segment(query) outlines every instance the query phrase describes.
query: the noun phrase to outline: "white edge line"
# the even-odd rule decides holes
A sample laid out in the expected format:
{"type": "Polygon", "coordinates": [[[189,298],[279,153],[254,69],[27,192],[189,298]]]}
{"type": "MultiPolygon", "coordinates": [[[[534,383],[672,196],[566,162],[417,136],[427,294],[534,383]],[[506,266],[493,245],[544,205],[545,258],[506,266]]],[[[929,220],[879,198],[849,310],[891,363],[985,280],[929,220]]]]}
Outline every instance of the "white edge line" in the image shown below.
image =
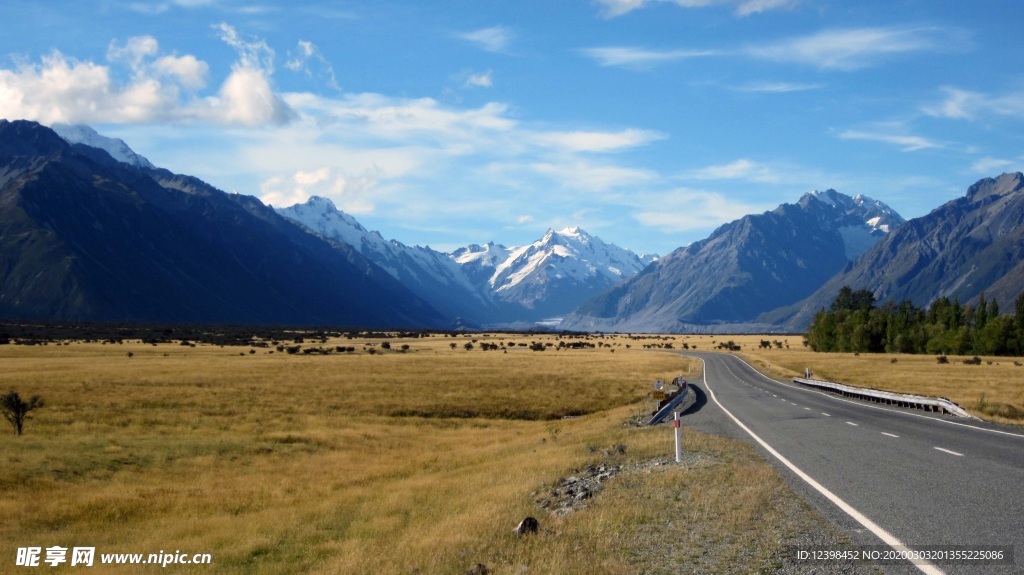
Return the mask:
{"type": "Polygon", "coordinates": [[[894,438],[899,438],[900,436],[891,433],[885,432],[881,432],[882,435],[888,436],[894,438]]]}
{"type": "MultiPolygon", "coordinates": [[[[746,426],[719,402],[713,390],[707,382],[707,369],[704,364],[703,374],[704,385],[708,390],[718,407],[759,444],[805,482],[892,548],[896,550],[909,548],[897,538],[858,511],[797,467],[746,426]]],[[[930,575],[945,575],[935,564],[925,561],[911,563],[921,571],[930,575]]],[[[697,357],[704,363],[704,359],[697,357]]]]}
{"type": "Polygon", "coordinates": [[[770,382],[787,387],[805,392],[818,393],[822,396],[867,408],[870,408],[903,415],[916,417],[963,427],[980,431],[1006,435],[1015,437],[1024,438],[1024,434],[1010,432],[973,426],[968,424],[902,411],[887,409],[882,407],[849,400],[830,394],[819,392],[790,384],[777,380],[771,378],[754,368],[748,363],[742,359],[732,354],[726,354],[733,357],[748,367],[753,371],[770,382]]]}
{"type": "Polygon", "coordinates": [[[939,447],[934,447],[934,449],[950,454],[957,456],[963,457],[965,455],[948,449],[946,449],[939,447]]]}

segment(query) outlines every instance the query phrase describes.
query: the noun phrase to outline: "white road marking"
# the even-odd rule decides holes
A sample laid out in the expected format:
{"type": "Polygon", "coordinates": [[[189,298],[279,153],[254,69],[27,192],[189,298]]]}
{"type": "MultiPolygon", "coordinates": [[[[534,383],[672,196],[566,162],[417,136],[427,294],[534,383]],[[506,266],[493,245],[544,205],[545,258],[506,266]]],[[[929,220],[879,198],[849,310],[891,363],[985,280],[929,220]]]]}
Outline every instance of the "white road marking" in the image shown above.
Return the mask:
{"type": "Polygon", "coordinates": [[[847,421],[846,423],[849,425],[854,426],[858,426],[858,424],[853,422],[847,421]]]}
{"type": "Polygon", "coordinates": [[[804,407],[805,410],[810,410],[812,409],[808,407],[804,407]]]}
{"type": "Polygon", "coordinates": [[[950,454],[957,456],[963,457],[965,455],[964,454],[953,451],[939,447],[934,447],[934,449],[950,454]]]}
{"type": "Polygon", "coordinates": [[[900,436],[891,433],[885,432],[881,432],[882,434],[893,438],[899,438],[900,436]]]}
{"type": "Polygon", "coordinates": [[[822,415],[827,417],[831,417],[831,415],[827,413],[823,412],[822,411],[822,415]]]}
{"type": "MultiPolygon", "coordinates": [[[[746,426],[720,403],[707,381],[705,363],[703,373],[704,385],[719,408],[759,444],[800,478],[884,542],[896,550],[907,549],[905,545],[897,538],[858,511],[797,467],[746,426]]],[[[944,572],[931,562],[923,561],[912,563],[922,572],[931,575],[944,575],[944,572]]],[[[704,365],[704,360],[699,357],[704,365]]]]}

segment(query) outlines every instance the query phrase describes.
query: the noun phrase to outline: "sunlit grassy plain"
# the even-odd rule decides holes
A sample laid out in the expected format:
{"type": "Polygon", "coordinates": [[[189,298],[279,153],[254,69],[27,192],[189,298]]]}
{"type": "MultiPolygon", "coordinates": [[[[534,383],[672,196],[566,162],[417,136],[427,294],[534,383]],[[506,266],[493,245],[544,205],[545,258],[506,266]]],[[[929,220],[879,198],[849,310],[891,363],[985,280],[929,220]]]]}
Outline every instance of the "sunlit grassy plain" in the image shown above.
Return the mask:
{"type": "MultiPolygon", "coordinates": [[[[323,346],[354,345],[357,353],[316,356],[237,347],[80,343],[40,346],[0,346],[0,389],[44,396],[48,406],[33,413],[21,438],[4,428],[0,445],[0,573],[26,571],[14,565],[17,547],[96,547],[98,553],[211,553],[213,565],[166,567],[174,573],[462,573],[479,561],[495,573],[676,573],[680,565],[702,566],[710,572],[755,572],[771,565],[778,550],[798,532],[827,527],[746,444],[686,431],[685,448],[698,463],[622,473],[584,510],[557,519],[535,505],[532,495],[591,463],[630,464],[672,454],[671,428],[638,429],[625,424],[652,406],[643,400],[655,378],[668,379],[700,365],[674,354],[642,349],[643,343],[622,338],[598,340],[608,348],[535,352],[519,346],[507,351],[464,350],[466,341],[559,341],[553,336],[435,337],[391,341],[392,350],[369,355],[363,348],[381,349],[379,340],[336,340],[323,346]],[[540,535],[519,539],[511,530],[527,514],[540,518],[540,535]],[[607,448],[625,444],[625,455],[607,448]]],[[[154,572],[151,566],[93,567],[94,572],[154,572]]],[[[83,568],[43,564],[37,568],[54,573],[83,568]]]]}
{"type": "Polygon", "coordinates": [[[980,365],[964,364],[963,360],[973,358],[965,356],[948,356],[948,364],[939,364],[935,355],[827,353],[816,353],[802,346],[802,336],[690,336],[680,338],[681,342],[720,342],[732,340],[741,347],[740,355],[752,361],[753,365],[778,378],[803,377],[805,367],[812,368],[815,378],[892,391],[942,397],[952,400],[972,414],[983,419],[1005,424],[1024,425],[1024,357],[982,357],[980,365]],[[783,342],[782,349],[773,345],[771,350],[760,349],[761,340],[783,342]]]}

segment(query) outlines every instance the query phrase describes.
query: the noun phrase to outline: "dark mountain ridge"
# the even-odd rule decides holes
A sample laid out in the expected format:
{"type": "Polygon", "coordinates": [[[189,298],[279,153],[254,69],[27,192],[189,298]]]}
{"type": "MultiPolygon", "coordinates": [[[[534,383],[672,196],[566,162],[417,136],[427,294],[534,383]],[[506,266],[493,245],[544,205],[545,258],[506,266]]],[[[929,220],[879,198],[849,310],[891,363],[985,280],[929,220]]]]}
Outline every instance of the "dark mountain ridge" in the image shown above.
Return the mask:
{"type": "Polygon", "coordinates": [[[102,321],[137,321],[405,327],[439,327],[446,322],[436,311],[349,247],[327,244],[290,223],[254,198],[225,193],[194,178],[119,163],[100,149],[67,144],[51,130],[33,122],[0,120],[0,317],[102,321]]]}

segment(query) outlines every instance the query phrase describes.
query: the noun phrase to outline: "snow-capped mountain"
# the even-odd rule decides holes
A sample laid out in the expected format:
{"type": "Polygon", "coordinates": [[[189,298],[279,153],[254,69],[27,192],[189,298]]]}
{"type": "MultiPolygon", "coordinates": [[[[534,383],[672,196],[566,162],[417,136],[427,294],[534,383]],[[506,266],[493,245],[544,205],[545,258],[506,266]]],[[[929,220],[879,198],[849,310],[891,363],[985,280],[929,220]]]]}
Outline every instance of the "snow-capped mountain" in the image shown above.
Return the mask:
{"type": "Polygon", "coordinates": [[[560,325],[565,329],[616,331],[754,331],[771,327],[753,325],[761,314],[799,301],[809,295],[852,261],[905,221],[886,205],[864,196],[849,197],[834,190],[806,193],[796,204],[783,204],[774,210],[757,215],[749,215],[722,226],[705,239],[674,251],[631,278],[583,304],[560,325]]]}
{"type": "Polygon", "coordinates": [[[80,144],[103,150],[116,160],[133,166],[151,169],[155,169],[154,165],[146,158],[136,153],[123,141],[119,139],[102,136],[89,126],[83,125],[55,124],[51,127],[60,137],[71,145],[80,144]]]}
{"type": "Polygon", "coordinates": [[[814,191],[804,195],[797,204],[806,207],[808,202],[816,201],[832,208],[839,214],[843,214],[845,220],[837,229],[843,239],[844,249],[847,259],[852,260],[866,251],[889,232],[905,222],[903,218],[884,203],[860,194],[851,197],[831,189],[824,191],[814,191]]]}
{"type": "Polygon", "coordinates": [[[479,281],[490,271],[486,281],[499,300],[518,305],[545,316],[559,315],[569,312],[588,297],[633,276],[657,258],[649,255],[638,255],[631,251],[605,242],[577,227],[572,227],[558,231],[548,230],[544,237],[529,245],[511,248],[490,244],[484,247],[474,246],[455,252],[452,257],[467,268],[467,274],[479,281]]]}
{"type": "Polygon", "coordinates": [[[584,300],[633,275],[653,260],[655,256],[641,256],[603,241],[577,228],[547,232],[543,238],[529,245],[509,248],[495,243],[468,246],[451,253],[443,253],[427,247],[409,246],[393,240],[385,240],[379,233],[368,231],[351,216],[339,210],[327,198],[313,197],[305,203],[277,210],[283,216],[301,224],[318,235],[353,247],[444,313],[470,324],[489,326],[531,323],[570,312],[584,300]]]}
{"type": "Polygon", "coordinates": [[[327,198],[313,196],[305,203],[285,208],[275,208],[279,214],[305,227],[324,238],[350,246],[382,268],[408,288],[422,297],[438,310],[452,318],[459,318],[470,323],[480,323],[499,314],[498,307],[488,293],[480,291],[464,274],[462,268],[446,254],[427,247],[409,246],[393,240],[386,240],[377,231],[368,231],[352,216],[340,210],[327,198]]]}

